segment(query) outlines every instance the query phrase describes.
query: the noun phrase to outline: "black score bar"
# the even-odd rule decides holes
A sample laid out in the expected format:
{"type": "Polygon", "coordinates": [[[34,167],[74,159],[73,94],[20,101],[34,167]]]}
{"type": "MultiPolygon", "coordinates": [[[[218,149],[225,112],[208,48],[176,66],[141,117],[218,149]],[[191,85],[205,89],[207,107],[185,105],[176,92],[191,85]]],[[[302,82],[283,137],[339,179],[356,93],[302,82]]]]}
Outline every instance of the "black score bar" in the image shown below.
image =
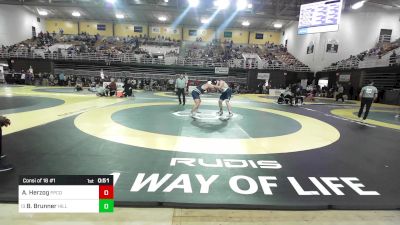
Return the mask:
{"type": "Polygon", "coordinates": [[[113,185],[113,175],[20,175],[19,178],[19,185],[113,185]]]}

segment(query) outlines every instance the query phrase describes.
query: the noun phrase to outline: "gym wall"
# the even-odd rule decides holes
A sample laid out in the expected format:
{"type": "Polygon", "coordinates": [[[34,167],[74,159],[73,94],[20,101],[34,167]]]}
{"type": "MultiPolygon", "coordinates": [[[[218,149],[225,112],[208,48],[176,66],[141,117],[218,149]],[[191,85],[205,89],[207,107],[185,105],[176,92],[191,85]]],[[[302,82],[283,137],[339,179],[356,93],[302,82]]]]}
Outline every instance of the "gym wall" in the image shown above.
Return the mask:
{"type": "Polygon", "coordinates": [[[44,20],[45,19],[41,18],[39,23],[36,15],[26,9],[22,6],[14,5],[4,5],[2,4],[0,8],[0,45],[11,45],[22,41],[32,37],[32,25],[36,30],[36,35],[45,29],[44,20]]]}
{"type": "Polygon", "coordinates": [[[399,22],[400,13],[398,9],[385,9],[381,7],[369,4],[358,10],[343,11],[342,14],[338,32],[333,32],[299,35],[297,33],[298,22],[294,22],[285,29],[285,34],[280,41],[284,44],[288,39],[288,51],[301,61],[309,66],[312,71],[319,71],[333,63],[347,58],[351,55],[356,55],[366,50],[373,48],[378,41],[381,29],[392,29],[392,37],[391,42],[400,37],[400,20],[399,22]],[[338,53],[326,53],[326,45],[330,40],[334,40],[338,42],[338,53]],[[310,42],[314,42],[314,54],[306,54],[307,48],[310,42]]]}

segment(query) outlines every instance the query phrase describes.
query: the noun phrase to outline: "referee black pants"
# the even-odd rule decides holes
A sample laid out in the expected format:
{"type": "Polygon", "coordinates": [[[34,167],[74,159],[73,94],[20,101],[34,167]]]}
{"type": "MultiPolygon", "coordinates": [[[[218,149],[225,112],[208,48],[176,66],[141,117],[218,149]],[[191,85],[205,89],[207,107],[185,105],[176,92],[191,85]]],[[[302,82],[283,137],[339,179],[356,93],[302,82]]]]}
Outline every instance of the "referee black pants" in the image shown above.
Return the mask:
{"type": "Polygon", "coordinates": [[[358,117],[361,117],[362,114],[364,109],[364,106],[366,106],[366,110],[363,117],[364,121],[367,118],[370,108],[373,102],[373,98],[364,98],[364,96],[361,100],[361,103],[358,115],[358,117]]]}
{"type": "Polygon", "coordinates": [[[0,157],[2,154],[2,129],[0,126],[0,157]]]}
{"type": "Polygon", "coordinates": [[[181,103],[182,105],[181,96],[182,95],[183,97],[183,104],[185,104],[185,89],[183,88],[177,88],[177,93],[180,105],[181,103]]]}

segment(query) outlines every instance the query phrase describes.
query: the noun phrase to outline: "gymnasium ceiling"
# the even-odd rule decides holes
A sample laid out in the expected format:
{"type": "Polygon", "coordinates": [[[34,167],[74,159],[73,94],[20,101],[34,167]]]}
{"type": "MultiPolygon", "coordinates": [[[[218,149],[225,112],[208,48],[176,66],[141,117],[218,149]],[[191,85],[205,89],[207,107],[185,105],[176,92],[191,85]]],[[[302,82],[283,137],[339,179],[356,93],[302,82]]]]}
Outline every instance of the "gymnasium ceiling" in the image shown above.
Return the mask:
{"type": "MultiPolygon", "coordinates": [[[[23,5],[29,10],[37,14],[39,10],[46,10],[48,13],[47,18],[72,19],[76,19],[71,14],[72,11],[79,11],[82,16],[78,19],[85,20],[119,21],[155,24],[171,24],[183,13],[188,6],[187,0],[169,0],[167,3],[163,0],[116,0],[115,4],[108,3],[104,0],[0,0],[0,4],[6,4],[23,5]],[[123,20],[114,18],[116,13],[123,13],[125,17],[123,20]],[[158,19],[159,15],[167,17],[167,21],[161,23],[158,19]]],[[[316,0],[246,0],[253,4],[253,8],[240,11],[232,20],[227,27],[242,27],[242,21],[250,21],[249,29],[259,29],[276,30],[273,25],[277,23],[285,25],[290,22],[298,20],[300,5],[305,3],[316,2],[316,0]]],[[[190,9],[186,15],[180,23],[187,26],[199,26],[200,22],[202,18],[209,18],[216,10],[212,0],[200,0],[200,5],[194,9],[190,9]]],[[[231,6],[226,10],[220,11],[209,26],[212,27],[218,27],[232,15],[235,11],[235,5],[233,0],[231,0],[231,6]]],[[[400,0],[369,0],[367,4],[373,4],[385,7],[400,8],[400,0]]],[[[346,8],[359,0],[344,0],[346,8]]]]}

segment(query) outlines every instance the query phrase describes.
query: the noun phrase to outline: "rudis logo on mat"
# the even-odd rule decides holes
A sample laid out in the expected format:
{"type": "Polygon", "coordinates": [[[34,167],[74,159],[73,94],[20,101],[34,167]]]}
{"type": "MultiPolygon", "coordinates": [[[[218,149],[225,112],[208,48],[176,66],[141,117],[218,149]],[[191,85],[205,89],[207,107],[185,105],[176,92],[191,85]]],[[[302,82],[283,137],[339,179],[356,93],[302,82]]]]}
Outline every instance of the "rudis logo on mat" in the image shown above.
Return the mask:
{"type": "MultiPolygon", "coordinates": [[[[214,190],[222,190],[231,191],[237,194],[244,195],[261,194],[269,196],[290,191],[300,196],[313,196],[317,195],[330,196],[341,196],[357,194],[361,196],[366,196],[381,195],[376,191],[366,190],[366,188],[357,177],[319,177],[269,176],[266,171],[272,172],[284,168],[278,161],[268,160],[217,159],[186,158],[171,158],[168,166],[175,167],[170,171],[184,171],[184,173],[155,173],[147,174],[138,172],[130,189],[130,192],[151,193],[182,193],[193,194],[197,193],[202,194],[212,194],[214,190]],[[262,169],[261,175],[257,175],[257,169],[262,169]],[[190,174],[191,171],[196,174],[190,174]],[[201,174],[202,173],[207,173],[207,175],[201,174]],[[279,189],[283,189],[280,193],[279,189]]],[[[115,182],[120,175],[118,172],[116,180],[113,173],[115,182]]],[[[279,171],[280,174],[285,171],[279,171]]]]}
{"type": "Polygon", "coordinates": [[[252,160],[230,159],[216,159],[212,162],[207,162],[207,160],[200,158],[172,158],[169,166],[176,166],[179,164],[185,165],[190,167],[194,167],[198,166],[212,168],[224,168],[222,167],[231,168],[254,168],[275,169],[279,169],[283,167],[276,161],[264,160],[258,160],[256,161],[252,160]]]}

